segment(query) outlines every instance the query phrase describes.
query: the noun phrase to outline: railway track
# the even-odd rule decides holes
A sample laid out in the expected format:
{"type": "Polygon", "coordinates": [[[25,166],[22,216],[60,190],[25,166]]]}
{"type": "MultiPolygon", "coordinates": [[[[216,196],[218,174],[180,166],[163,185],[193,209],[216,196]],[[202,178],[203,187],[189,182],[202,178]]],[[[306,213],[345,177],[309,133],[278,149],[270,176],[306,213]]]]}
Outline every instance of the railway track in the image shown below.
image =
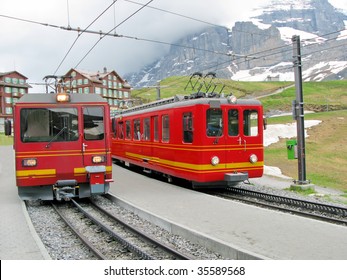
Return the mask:
{"type": "Polygon", "coordinates": [[[177,251],[173,247],[161,242],[121,220],[121,218],[116,216],[105,209],[93,200],[86,203],[80,204],[73,200],[69,207],[63,206],[61,207],[53,206],[66,223],[73,231],[93,253],[99,259],[143,259],[147,260],[160,259],[194,259],[194,257],[177,251]],[[85,220],[82,226],[75,220],[85,220]]]}
{"type": "Polygon", "coordinates": [[[288,212],[298,215],[327,222],[344,225],[347,226],[347,208],[339,206],[310,201],[294,198],[254,191],[236,187],[230,187],[224,192],[218,193],[219,196],[229,199],[234,199],[262,207],[265,207],[281,211],[288,212]]]}

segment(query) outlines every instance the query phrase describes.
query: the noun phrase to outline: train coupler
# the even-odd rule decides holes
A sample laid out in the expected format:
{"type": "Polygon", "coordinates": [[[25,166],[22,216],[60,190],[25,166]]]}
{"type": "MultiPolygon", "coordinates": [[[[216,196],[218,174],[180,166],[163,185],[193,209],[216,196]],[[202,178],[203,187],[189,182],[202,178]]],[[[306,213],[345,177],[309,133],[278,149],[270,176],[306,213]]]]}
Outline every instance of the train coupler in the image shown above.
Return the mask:
{"type": "Polygon", "coordinates": [[[55,196],[58,201],[64,200],[67,201],[74,197],[76,197],[77,181],[75,180],[58,180],[54,186],[53,189],[55,196]]]}

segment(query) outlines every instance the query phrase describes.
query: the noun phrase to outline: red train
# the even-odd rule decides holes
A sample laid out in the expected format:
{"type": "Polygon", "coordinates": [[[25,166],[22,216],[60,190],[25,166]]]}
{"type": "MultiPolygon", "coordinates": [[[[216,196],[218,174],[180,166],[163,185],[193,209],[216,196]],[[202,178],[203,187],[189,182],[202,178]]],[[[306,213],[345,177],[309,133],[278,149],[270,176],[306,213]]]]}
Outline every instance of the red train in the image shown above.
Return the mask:
{"type": "Polygon", "coordinates": [[[193,188],[212,188],[233,185],[253,177],[261,177],[263,173],[263,110],[260,102],[255,100],[237,100],[233,97],[223,98],[216,97],[210,98],[200,98],[198,94],[196,98],[188,97],[177,97],[163,100],[126,110],[112,119],[112,158],[127,165],[141,166],[145,171],[162,173],[170,182],[173,176],[192,182],[193,188]]]}
{"type": "MultiPolygon", "coordinates": [[[[110,113],[108,104],[103,98],[95,94],[73,94],[60,93],[56,94],[25,94],[14,106],[14,139],[16,178],[19,196],[23,200],[40,200],[67,199],[74,197],[82,198],[98,194],[108,193],[109,184],[112,180],[112,162],[110,152],[110,113]]],[[[5,128],[8,135],[11,131],[8,121],[5,128]]]]}

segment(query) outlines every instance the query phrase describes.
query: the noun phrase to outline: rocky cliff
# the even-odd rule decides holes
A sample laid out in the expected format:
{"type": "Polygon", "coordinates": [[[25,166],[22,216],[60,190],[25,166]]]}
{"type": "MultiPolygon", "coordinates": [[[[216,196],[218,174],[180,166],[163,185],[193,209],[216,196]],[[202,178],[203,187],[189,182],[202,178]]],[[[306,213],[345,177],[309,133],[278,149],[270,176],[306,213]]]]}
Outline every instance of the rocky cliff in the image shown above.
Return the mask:
{"type": "Polygon", "coordinates": [[[275,1],[271,0],[266,6],[258,8],[254,11],[255,15],[245,22],[237,22],[231,29],[220,27],[210,27],[189,35],[174,43],[167,55],[147,66],[137,73],[132,73],[125,76],[133,87],[140,87],[154,84],[159,80],[176,75],[189,75],[197,71],[204,72],[215,71],[219,77],[241,80],[265,80],[270,78],[280,80],[293,80],[294,76],[292,72],[292,53],[291,36],[300,34],[302,45],[304,79],[311,80],[341,79],[347,77],[347,56],[345,52],[347,40],[347,33],[338,32],[345,28],[346,15],[336,9],[326,0],[313,1],[305,0],[293,0],[275,1]]]}

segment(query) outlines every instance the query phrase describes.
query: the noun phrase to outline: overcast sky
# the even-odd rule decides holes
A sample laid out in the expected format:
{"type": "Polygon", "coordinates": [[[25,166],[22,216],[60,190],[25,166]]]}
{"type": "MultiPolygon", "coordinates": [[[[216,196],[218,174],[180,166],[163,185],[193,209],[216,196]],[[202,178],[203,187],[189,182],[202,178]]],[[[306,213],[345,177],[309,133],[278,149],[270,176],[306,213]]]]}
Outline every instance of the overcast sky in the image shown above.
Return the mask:
{"type": "MultiPolygon", "coordinates": [[[[115,70],[122,76],[131,71],[137,71],[145,64],[152,62],[157,57],[164,54],[170,46],[131,39],[110,37],[106,36],[91,50],[94,44],[100,39],[100,35],[86,34],[81,34],[75,44],[59,68],[59,65],[78,36],[77,32],[64,30],[12,19],[0,16],[0,72],[16,70],[29,78],[29,82],[42,82],[42,78],[46,75],[63,75],[71,68],[93,71],[102,70],[105,66],[110,70],[115,70]]],[[[142,6],[125,0],[23,0],[0,0],[0,15],[4,15],[57,26],[84,29],[90,24],[109,6],[115,2],[88,30],[108,32],[118,25],[116,29],[116,34],[171,43],[178,39],[183,35],[203,27],[203,23],[147,7],[141,10],[127,20],[127,18],[137,11],[142,6]]],[[[245,1],[223,0],[154,0],[148,5],[217,25],[227,25],[231,27],[235,21],[246,19],[251,13],[252,8],[269,0],[251,0],[245,1]]],[[[328,0],[337,8],[347,10],[347,0],[328,0]]],[[[132,0],[144,4],[151,0],[132,0]]]]}

